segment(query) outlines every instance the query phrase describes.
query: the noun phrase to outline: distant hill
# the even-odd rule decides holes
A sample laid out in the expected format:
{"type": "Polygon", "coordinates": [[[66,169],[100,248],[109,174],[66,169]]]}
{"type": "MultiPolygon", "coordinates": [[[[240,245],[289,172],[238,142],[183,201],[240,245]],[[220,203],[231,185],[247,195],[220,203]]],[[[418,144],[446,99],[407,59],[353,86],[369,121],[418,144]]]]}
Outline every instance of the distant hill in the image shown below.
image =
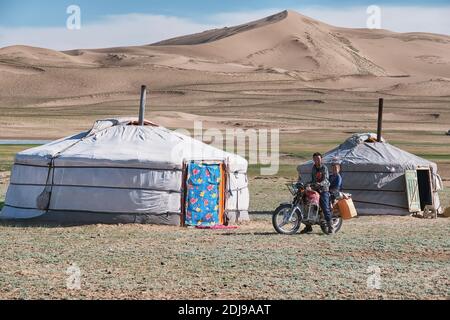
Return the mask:
{"type": "Polygon", "coordinates": [[[22,94],[25,87],[28,95],[35,97],[62,97],[106,92],[129,91],[145,81],[162,87],[164,83],[174,83],[195,79],[217,79],[225,76],[249,74],[253,77],[274,77],[304,82],[305,86],[332,89],[344,89],[382,92],[406,95],[450,95],[450,36],[422,33],[397,33],[385,30],[352,29],[335,27],[291,11],[284,11],[266,18],[238,26],[211,30],[196,34],[179,37],[144,46],[111,48],[92,50],[74,50],[62,52],[25,46],[14,46],[0,49],[0,95],[14,97],[22,94]]]}

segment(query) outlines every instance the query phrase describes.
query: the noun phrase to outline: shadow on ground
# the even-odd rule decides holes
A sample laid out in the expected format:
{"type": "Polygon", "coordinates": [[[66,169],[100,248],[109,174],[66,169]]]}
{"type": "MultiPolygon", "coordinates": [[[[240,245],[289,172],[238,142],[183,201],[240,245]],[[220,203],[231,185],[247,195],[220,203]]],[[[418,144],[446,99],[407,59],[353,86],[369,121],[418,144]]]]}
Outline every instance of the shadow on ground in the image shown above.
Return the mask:
{"type": "MultiPolygon", "coordinates": [[[[40,218],[35,219],[21,220],[0,220],[0,226],[12,227],[23,228],[51,228],[72,227],[76,227],[94,225],[98,224],[111,225],[120,225],[117,223],[108,223],[92,220],[94,221],[85,222],[87,221],[81,222],[72,221],[68,222],[56,221],[43,220],[40,218]]],[[[254,211],[250,212],[250,216],[257,218],[261,218],[265,216],[268,216],[272,213],[268,211],[254,211]]],[[[0,201],[0,210],[3,206],[5,201],[0,201]]],[[[232,232],[228,235],[234,235],[232,232]]],[[[271,234],[270,232],[266,234],[271,234]]],[[[226,233],[223,235],[227,235],[226,233]]]]}

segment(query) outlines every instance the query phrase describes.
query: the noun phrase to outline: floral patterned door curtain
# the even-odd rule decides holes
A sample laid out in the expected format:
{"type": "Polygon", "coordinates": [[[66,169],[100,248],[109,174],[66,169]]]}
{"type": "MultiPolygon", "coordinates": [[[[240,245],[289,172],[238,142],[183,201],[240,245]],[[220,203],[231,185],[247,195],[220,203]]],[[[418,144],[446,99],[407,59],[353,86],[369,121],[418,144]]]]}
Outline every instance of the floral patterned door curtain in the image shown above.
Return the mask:
{"type": "Polygon", "coordinates": [[[220,186],[222,181],[220,164],[208,164],[191,162],[188,166],[187,189],[186,206],[185,225],[208,227],[212,227],[220,224],[220,186]]]}

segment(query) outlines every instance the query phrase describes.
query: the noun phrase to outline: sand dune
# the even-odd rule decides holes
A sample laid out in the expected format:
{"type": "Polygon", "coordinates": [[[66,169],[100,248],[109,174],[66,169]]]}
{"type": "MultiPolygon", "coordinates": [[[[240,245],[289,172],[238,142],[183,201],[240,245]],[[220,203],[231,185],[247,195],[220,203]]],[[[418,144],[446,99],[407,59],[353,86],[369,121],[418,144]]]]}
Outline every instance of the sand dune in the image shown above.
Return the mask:
{"type": "Polygon", "coordinates": [[[9,63],[0,62],[0,73],[6,73],[21,75],[32,75],[37,74],[41,72],[44,72],[44,69],[32,66],[19,64],[9,63]]]}
{"type": "Polygon", "coordinates": [[[397,84],[391,87],[383,89],[382,92],[393,95],[405,96],[423,96],[425,91],[427,96],[445,96],[450,97],[450,79],[442,78],[438,78],[436,79],[431,79],[427,81],[418,82],[412,83],[403,83],[397,84]]]}
{"type": "Polygon", "coordinates": [[[17,46],[12,46],[0,48],[0,61],[7,63],[27,65],[45,67],[43,66],[52,67],[82,67],[86,65],[91,65],[93,61],[85,61],[75,56],[71,56],[64,53],[48,49],[33,47],[19,45],[17,46]]]}
{"type": "Polygon", "coordinates": [[[147,46],[115,48],[95,50],[74,50],[63,52],[23,46],[15,46],[0,49],[0,62],[24,66],[45,67],[141,67],[149,65],[166,67],[183,70],[196,70],[204,72],[235,73],[240,72],[263,71],[286,74],[304,81],[359,75],[368,75],[376,77],[418,77],[417,82],[430,80],[426,78],[450,77],[450,36],[421,33],[411,33],[401,34],[383,30],[351,29],[334,27],[291,11],[284,11],[275,15],[239,26],[210,30],[197,34],[171,39],[147,46]]]}
{"type": "Polygon", "coordinates": [[[371,61],[368,57],[356,51],[348,42],[337,35],[332,27],[291,11],[285,11],[277,15],[242,26],[210,31],[200,34],[173,39],[155,44],[160,52],[180,53],[189,56],[196,56],[218,61],[238,63],[263,68],[278,68],[290,71],[308,72],[315,76],[360,74],[385,75],[385,70],[371,61]]]}
{"type": "Polygon", "coordinates": [[[176,52],[190,56],[199,56],[225,62],[232,62],[268,68],[274,67],[309,74],[306,79],[319,77],[357,75],[392,76],[448,76],[450,72],[450,36],[421,33],[409,33],[403,34],[382,30],[350,29],[334,27],[291,11],[286,11],[271,17],[237,27],[207,31],[203,33],[172,39],[155,44],[163,52],[176,52]]]}
{"type": "MultiPolygon", "coordinates": [[[[239,26],[210,30],[197,34],[180,37],[149,45],[88,50],[83,49],[60,52],[52,50],[18,45],[0,49],[0,112],[12,106],[31,107],[49,112],[66,108],[88,108],[105,110],[109,107],[119,108],[137,105],[140,84],[149,86],[156,111],[172,110],[189,106],[193,115],[201,108],[217,109],[225,114],[223,106],[251,106],[270,102],[307,103],[311,101],[324,101],[323,94],[345,98],[366,96],[372,98],[380,95],[421,97],[448,97],[450,93],[450,36],[422,33],[397,33],[384,30],[351,29],[334,27],[292,11],[284,11],[275,15],[239,26]]],[[[163,113],[155,114],[163,123],[178,124],[186,121],[186,116],[172,119],[163,113]]],[[[15,120],[4,117],[6,126],[15,120]]],[[[236,109],[241,117],[245,110],[236,109]]],[[[95,117],[104,113],[95,111],[95,117]]]]}
{"type": "Polygon", "coordinates": [[[222,29],[218,29],[208,30],[201,33],[179,37],[159,42],[154,44],[155,45],[167,46],[168,45],[195,45],[199,44],[212,42],[232,36],[244,32],[259,28],[265,26],[269,24],[280,22],[288,16],[288,11],[284,11],[277,14],[255,21],[245,24],[233,27],[226,27],[222,29]]]}

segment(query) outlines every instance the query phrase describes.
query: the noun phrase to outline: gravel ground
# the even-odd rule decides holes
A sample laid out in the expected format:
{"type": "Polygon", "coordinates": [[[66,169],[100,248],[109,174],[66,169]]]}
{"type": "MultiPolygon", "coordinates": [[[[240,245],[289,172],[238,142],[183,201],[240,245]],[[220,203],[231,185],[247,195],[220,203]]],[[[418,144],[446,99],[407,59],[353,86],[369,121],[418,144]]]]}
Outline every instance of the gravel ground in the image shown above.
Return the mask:
{"type": "Polygon", "coordinates": [[[2,250],[0,257],[0,298],[27,299],[156,299],[344,299],[450,299],[450,237],[450,219],[421,219],[410,217],[361,217],[345,222],[342,231],[332,236],[326,236],[316,227],[313,234],[288,236],[275,234],[268,214],[253,214],[251,222],[233,230],[213,231],[160,226],[122,225],[117,226],[97,225],[74,227],[0,225],[0,246],[2,250]],[[69,290],[66,283],[74,273],[67,269],[74,264],[80,269],[80,290],[69,290]]]}

